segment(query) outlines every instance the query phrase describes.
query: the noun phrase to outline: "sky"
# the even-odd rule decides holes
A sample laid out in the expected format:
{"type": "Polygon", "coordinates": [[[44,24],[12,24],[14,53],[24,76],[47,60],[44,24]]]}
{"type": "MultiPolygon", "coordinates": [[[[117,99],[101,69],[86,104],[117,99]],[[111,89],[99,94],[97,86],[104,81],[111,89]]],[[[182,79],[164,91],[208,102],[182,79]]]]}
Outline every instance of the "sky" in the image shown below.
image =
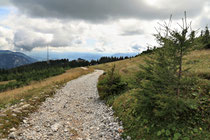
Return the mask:
{"type": "Polygon", "coordinates": [[[144,50],[149,46],[157,45],[156,41],[153,35],[156,33],[155,27],[158,27],[159,23],[167,22],[171,14],[173,19],[174,27],[177,27],[177,23],[180,23],[180,19],[184,17],[184,11],[187,11],[188,21],[192,21],[192,28],[196,30],[199,29],[203,29],[206,25],[210,24],[210,0],[144,0],[0,0],[0,50],[6,50],[26,52],[41,51],[45,51],[47,46],[49,46],[51,51],[58,52],[80,52],[103,53],[123,53],[136,52],[138,53],[144,50]]]}

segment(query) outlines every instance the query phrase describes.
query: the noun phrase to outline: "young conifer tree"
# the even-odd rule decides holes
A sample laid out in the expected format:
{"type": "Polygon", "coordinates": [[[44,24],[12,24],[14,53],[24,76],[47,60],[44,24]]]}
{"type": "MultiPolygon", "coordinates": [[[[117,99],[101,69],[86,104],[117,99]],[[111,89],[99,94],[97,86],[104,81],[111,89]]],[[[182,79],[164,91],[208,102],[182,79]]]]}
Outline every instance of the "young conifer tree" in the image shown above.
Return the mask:
{"type": "Polygon", "coordinates": [[[209,30],[207,25],[205,28],[205,31],[203,39],[204,43],[208,43],[210,39],[210,35],[209,30]]]}
{"type": "Polygon", "coordinates": [[[202,37],[203,45],[204,43],[204,48],[209,49],[210,47],[210,35],[209,31],[208,26],[206,26],[204,34],[202,37]]]}
{"type": "Polygon", "coordinates": [[[188,110],[188,105],[184,97],[188,94],[190,94],[191,87],[195,84],[195,79],[191,78],[184,75],[185,69],[183,69],[183,58],[187,53],[191,46],[192,47],[195,35],[195,32],[191,30],[190,25],[187,24],[186,17],[186,12],[185,15],[185,19],[183,19],[183,24],[180,30],[170,28],[171,18],[169,24],[161,24],[161,28],[155,36],[157,40],[161,47],[155,50],[151,56],[146,60],[146,64],[141,66],[141,70],[139,74],[140,84],[141,90],[139,96],[140,96],[139,111],[152,118],[158,120],[165,120],[173,122],[175,118],[176,119],[180,117],[179,115],[188,110]]]}

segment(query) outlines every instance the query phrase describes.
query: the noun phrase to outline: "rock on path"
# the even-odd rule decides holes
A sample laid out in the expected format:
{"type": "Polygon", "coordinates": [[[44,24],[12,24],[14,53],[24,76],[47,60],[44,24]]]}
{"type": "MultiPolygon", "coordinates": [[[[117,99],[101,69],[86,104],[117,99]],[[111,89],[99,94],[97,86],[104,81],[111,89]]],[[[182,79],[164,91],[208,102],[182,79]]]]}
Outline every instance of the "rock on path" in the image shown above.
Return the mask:
{"type": "Polygon", "coordinates": [[[104,72],[100,70],[96,70],[95,72],[81,77],[77,79],[71,81],[67,83],[65,87],[58,91],[53,98],[48,98],[40,107],[38,111],[30,115],[30,117],[24,120],[22,125],[18,129],[8,135],[10,139],[25,140],[31,139],[36,140],[43,140],[47,139],[54,140],[65,140],[69,139],[82,140],[87,140],[91,139],[96,140],[120,140],[120,132],[124,129],[117,122],[113,116],[113,112],[111,108],[107,107],[103,102],[99,100],[97,89],[97,85],[98,77],[104,72]]]}

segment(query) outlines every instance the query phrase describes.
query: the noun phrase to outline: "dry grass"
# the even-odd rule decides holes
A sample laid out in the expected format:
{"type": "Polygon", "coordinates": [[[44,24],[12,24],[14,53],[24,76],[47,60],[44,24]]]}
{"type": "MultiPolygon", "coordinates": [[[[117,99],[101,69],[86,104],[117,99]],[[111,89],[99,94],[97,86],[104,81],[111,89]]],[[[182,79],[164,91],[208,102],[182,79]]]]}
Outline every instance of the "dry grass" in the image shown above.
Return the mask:
{"type": "MultiPolygon", "coordinates": [[[[190,52],[188,55],[185,56],[184,67],[186,68],[190,68],[190,71],[197,75],[202,74],[209,74],[210,76],[210,50],[198,50],[190,52]]],[[[93,68],[105,70],[106,71],[110,69],[115,63],[116,69],[123,77],[127,77],[126,78],[135,76],[136,72],[138,72],[140,68],[139,69],[139,65],[144,63],[144,59],[146,58],[146,55],[143,55],[138,57],[124,60],[110,63],[102,64],[94,66],[92,66],[93,68]]]]}
{"type": "Polygon", "coordinates": [[[202,74],[209,75],[210,77],[210,50],[196,50],[198,51],[194,51],[190,53],[185,57],[185,62],[184,60],[185,65],[183,66],[190,68],[190,71],[199,76],[200,75],[204,75],[202,74]]]}
{"type": "MultiPolygon", "coordinates": [[[[114,64],[116,68],[116,70],[121,76],[124,81],[128,83],[128,87],[132,89],[133,88],[138,88],[138,84],[136,82],[137,74],[140,70],[140,64],[144,65],[144,61],[148,55],[142,55],[135,58],[128,59],[120,61],[109,63],[97,65],[92,67],[96,69],[101,69],[105,71],[109,71],[114,64]]],[[[207,83],[210,81],[210,50],[198,50],[190,52],[189,53],[189,54],[184,57],[184,69],[189,68],[190,68],[189,73],[190,71],[189,75],[196,76],[200,77],[203,83],[204,81],[205,85],[207,83]]]]}
{"type": "Polygon", "coordinates": [[[27,86],[26,86],[19,88],[13,90],[7,91],[0,93],[0,107],[5,107],[5,105],[9,104],[13,104],[19,101],[19,100],[31,97],[39,93],[41,89],[43,89],[47,87],[50,88],[59,84],[62,84],[67,82],[80,76],[88,73],[93,71],[93,69],[83,70],[85,69],[78,68],[74,68],[76,69],[72,69],[65,71],[67,72],[60,75],[48,78],[40,82],[34,82],[27,86]],[[31,92],[34,91],[35,91],[36,89],[36,92],[31,92]]]}
{"type": "Polygon", "coordinates": [[[123,75],[123,77],[130,78],[136,75],[134,74],[139,71],[139,65],[144,63],[144,59],[147,57],[144,55],[142,55],[142,56],[129,59],[119,61],[103,64],[98,65],[94,66],[91,66],[96,69],[101,69],[105,71],[106,71],[110,70],[113,65],[117,66],[116,67],[116,71],[119,72],[120,75],[123,75]]]}

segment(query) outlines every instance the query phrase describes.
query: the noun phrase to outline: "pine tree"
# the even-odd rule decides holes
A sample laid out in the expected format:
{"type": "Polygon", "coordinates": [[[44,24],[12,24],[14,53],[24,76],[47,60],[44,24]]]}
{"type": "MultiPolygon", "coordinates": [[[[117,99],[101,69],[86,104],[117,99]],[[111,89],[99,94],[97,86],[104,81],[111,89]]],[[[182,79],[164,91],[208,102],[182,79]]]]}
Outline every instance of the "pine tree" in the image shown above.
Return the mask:
{"type": "Polygon", "coordinates": [[[191,91],[192,86],[196,84],[196,79],[188,77],[184,74],[188,71],[183,68],[183,58],[187,53],[190,49],[192,47],[195,35],[195,31],[189,31],[191,27],[187,25],[186,19],[183,19],[183,25],[180,31],[176,29],[172,30],[168,24],[160,25],[165,28],[160,30],[155,36],[161,48],[154,50],[152,56],[151,54],[147,60],[145,60],[146,64],[141,65],[141,70],[139,73],[138,78],[140,82],[140,87],[141,89],[139,95],[139,106],[138,110],[140,114],[146,118],[149,118],[152,123],[156,121],[157,125],[161,125],[161,122],[165,124],[170,123],[174,123],[182,117],[182,120],[188,119],[190,115],[192,116],[191,110],[189,102],[197,104],[192,99],[187,98],[191,91]]]}
{"type": "Polygon", "coordinates": [[[210,47],[210,35],[209,31],[208,26],[206,26],[204,34],[202,37],[203,45],[204,43],[204,48],[209,49],[210,47]]]}

